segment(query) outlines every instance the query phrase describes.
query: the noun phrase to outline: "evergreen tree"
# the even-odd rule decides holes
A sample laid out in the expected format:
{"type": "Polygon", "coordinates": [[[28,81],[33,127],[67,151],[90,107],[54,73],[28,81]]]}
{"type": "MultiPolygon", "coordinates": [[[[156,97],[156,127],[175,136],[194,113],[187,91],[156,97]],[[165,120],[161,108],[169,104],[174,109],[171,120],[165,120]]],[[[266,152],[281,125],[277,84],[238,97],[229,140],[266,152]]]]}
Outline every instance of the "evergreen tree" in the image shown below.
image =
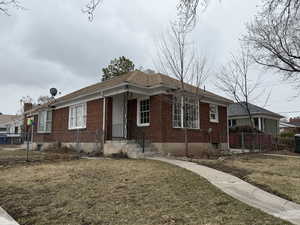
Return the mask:
{"type": "Polygon", "coordinates": [[[122,56],[111,61],[110,63],[107,67],[102,69],[103,72],[102,81],[105,81],[114,78],[114,77],[122,75],[132,71],[135,69],[135,66],[131,60],[123,56],[122,56]]]}

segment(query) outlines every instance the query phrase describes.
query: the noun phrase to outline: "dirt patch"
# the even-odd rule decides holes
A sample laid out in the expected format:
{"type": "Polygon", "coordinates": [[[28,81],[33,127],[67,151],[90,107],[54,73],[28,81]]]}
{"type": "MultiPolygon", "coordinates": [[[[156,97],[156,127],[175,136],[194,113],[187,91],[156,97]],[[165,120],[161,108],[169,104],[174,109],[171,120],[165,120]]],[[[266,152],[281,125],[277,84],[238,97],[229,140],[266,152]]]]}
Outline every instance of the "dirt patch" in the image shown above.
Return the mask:
{"type": "Polygon", "coordinates": [[[23,150],[17,150],[13,151],[7,150],[0,150],[0,169],[4,169],[22,166],[29,166],[36,165],[44,163],[51,163],[65,161],[73,160],[77,160],[80,158],[79,155],[72,153],[66,153],[60,152],[62,153],[54,152],[43,152],[29,151],[28,154],[28,158],[27,155],[27,151],[23,150]]]}

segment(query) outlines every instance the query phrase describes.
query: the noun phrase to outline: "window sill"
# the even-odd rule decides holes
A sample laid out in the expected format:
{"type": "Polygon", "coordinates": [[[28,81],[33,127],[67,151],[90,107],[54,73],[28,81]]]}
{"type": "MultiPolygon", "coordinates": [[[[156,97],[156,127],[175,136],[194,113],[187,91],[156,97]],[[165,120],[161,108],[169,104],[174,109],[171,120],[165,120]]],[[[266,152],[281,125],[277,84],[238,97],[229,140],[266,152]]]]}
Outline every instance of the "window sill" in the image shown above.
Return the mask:
{"type": "Polygon", "coordinates": [[[146,124],[137,124],[137,127],[149,127],[150,125],[150,123],[146,124]]]}
{"type": "Polygon", "coordinates": [[[219,120],[210,120],[210,123],[219,123],[219,120]]]}
{"type": "Polygon", "coordinates": [[[51,134],[53,132],[49,131],[37,131],[37,134],[51,134]]]}
{"type": "MultiPolygon", "coordinates": [[[[189,130],[201,130],[201,128],[187,128],[189,130]]],[[[174,129],[182,129],[182,130],[186,128],[179,127],[171,127],[174,129]]]]}
{"type": "Polygon", "coordinates": [[[79,127],[75,128],[69,128],[67,129],[71,131],[80,130],[85,130],[87,128],[85,127],[79,127]]]}

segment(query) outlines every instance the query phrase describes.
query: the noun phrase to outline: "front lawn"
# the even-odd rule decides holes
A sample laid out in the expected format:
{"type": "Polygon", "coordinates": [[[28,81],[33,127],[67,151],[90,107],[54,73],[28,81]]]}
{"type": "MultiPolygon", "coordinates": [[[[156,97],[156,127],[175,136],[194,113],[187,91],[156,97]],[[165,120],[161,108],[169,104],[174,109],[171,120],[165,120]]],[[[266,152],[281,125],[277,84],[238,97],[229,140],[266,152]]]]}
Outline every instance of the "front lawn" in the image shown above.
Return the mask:
{"type": "Polygon", "coordinates": [[[0,169],[3,168],[9,168],[23,166],[30,166],[44,163],[48,163],[61,161],[78,159],[79,155],[75,153],[70,153],[65,150],[60,152],[45,152],[29,151],[28,153],[24,150],[15,150],[10,146],[11,150],[2,150],[4,149],[1,145],[0,148],[0,169]]]}
{"type": "Polygon", "coordinates": [[[238,156],[226,157],[220,160],[194,160],[199,163],[234,175],[265,190],[269,192],[277,195],[281,197],[295,202],[300,203],[300,159],[294,158],[271,156],[266,156],[262,154],[249,154],[238,156]]]}
{"type": "MultiPolygon", "coordinates": [[[[22,225],[103,225],[211,225],[268,225],[281,225],[289,223],[268,215],[258,210],[248,206],[234,199],[220,191],[204,179],[186,170],[160,162],[145,160],[122,160],[105,159],[101,160],[78,160],[53,162],[49,161],[30,165],[20,165],[0,168],[0,205],[22,225]]],[[[6,154],[2,153],[0,158],[6,154]]]]}

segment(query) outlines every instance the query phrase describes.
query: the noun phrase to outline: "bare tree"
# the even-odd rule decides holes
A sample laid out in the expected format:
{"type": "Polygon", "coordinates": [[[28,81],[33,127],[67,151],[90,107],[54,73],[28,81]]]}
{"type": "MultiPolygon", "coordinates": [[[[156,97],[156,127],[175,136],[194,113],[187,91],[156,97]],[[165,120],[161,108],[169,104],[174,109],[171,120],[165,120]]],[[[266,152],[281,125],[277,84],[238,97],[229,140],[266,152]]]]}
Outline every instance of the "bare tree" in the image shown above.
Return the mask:
{"type": "Polygon", "coordinates": [[[248,49],[241,49],[240,53],[236,55],[232,55],[231,60],[226,65],[222,66],[221,70],[217,75],[217,81],[216,86],[225,93],[236,101],[242,108],[246,110],[248,116],[250,127],[254,128],[252,117],[250,109],[249,104],[250,99],[253,95],[258,86],[258,82],[251,82],[249,75],[249,69],[251,65],[251,58],[250,53],[248,49]]]}
{"type": "Polygon", "coordinates": [[[93,21],[95,14],[95,12],[98,7],[103,1],[104,0],[89,0],[89,1],[82,10],[82,12],[87,14],[88,15],[88,19],[91,21],[93,21]]]}
{"type": "Polygon", "coordinates": [[[47,96],[40,96],[37,100],[37,104],[40,105],[42,105],[50,103],[51,99],[52,101],[51,97],[47,96]]]}
{"type": "Polygon", "coordinates": [[[8,16],[10,15],[9,12],[10,9],[12,8],[23,9],[23,8],[19,1],[15,0],[0,0],[0,13],[2,13],[8,16]]]}
{"type": "Polygon", "coordinates": [[[184,20],[187,26],[189,27],[193,27],[196,25],[197,21],[197,13],[199,9],[202,10],[206,9],[206,8],[208,4],[209,0],[180,0],[177,7],[179,20],[184,20]]]}
{"type": "MultiPolygon", "coordinates": [[[[179,17],[183,17],[187,20],[189,25],[195,25],[197,20],[197,13],[199,6],[199,4],[201,9],[205,9],[209,1],[210,0],[179,0],[179,2],[177,6],[178,12],[179,17]]],[[[95,14],[95,12],[98,7],[103,1],[104,0],[89,0],[89,1],[86,5],[82,11],[83,13],[87,13],[89,19],[91,22],[94,18],[95,14]]]]}
{"type": "Polygon", "coordinates": [[[188,104],[188,99],[193,97],[195,101],[200,101],[200,96],[202,93],[199,89],[207,77],[207,61],[205,57],[199,57],[195,52],[195,46],[190,40],[190,35],[195,25],[191,21],[189,16],[181,16],[175,23],[171,23],[171,28],[169,33],[163,37],[158,47],[158,70],[160,70],[167,74],[171,75],[178,80],[178,85],[177,89],[173,91],[173,97],[171,101],[173,105],[177,104],[178,98],[180,101],[181,113],[183,113],[183,122],[180,126],[184,129],[185,151],[187,156],[189,156],[188,129],[194,124],[188,124],[194,122],[188,117],[190,113],[187,112],[194,110],[190,104],[188,104]],[[191,96],[191,88],[193,91],[194,96],[191,96]],[[187,84],[192,84],[192,87],[187,84]]]}
{"type": "Polygon", "coordinates": [[[283,74],[285,79],[292,79],[300,82],[300,16],[299,12],[300,4],[300,0],[265,0],[263,10],[255,17],[254,21],[247,25],[248,33],[243,39],[249,45],[252,50],[251,53],[256,63],[261,65],[268,69],[272,69],[283,74]]]}
{"type": "MultiPolygon", "coordinates": [[[[189,25],[195,25],[197,20],[197,12],[200,5],[200,9],[205,9],[209,1],[210,0],[179,0],[179,2],[177,6],[178,12],[179,17],[185,17],[185,19],[187,19],[189,25]]],[[[104,0],[88,0],[88,1],[84,7],[82,8],[82,12],[87,14],[90,21],[93,21],[97,9],[101,4],[104,0]]],[[[1,12],[7,15],[11,15],[8,12],[11,7],[19,8],[23,8],[23,7],[18,0],[0,0],[0,12],[1,12]]]]}

